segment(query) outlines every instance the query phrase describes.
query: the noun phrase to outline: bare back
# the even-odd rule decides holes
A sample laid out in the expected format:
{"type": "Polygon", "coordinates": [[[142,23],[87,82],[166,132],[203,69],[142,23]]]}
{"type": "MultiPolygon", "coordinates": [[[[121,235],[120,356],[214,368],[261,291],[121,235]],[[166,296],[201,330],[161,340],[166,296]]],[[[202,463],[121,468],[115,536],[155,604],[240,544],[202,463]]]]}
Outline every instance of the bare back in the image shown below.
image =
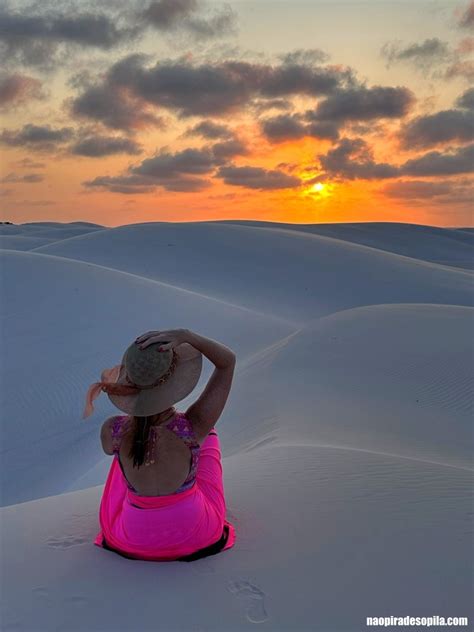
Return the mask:
{"type": "Polygon", "coordinates": [[[183,486],[193,473],[193,452],[195,456],[195,468],[196,470],[198,457],[197,453],[204,440],[197,437],[194,433],[190,420],[186,418],[184,413],[176,412],[176,414],[162,426],[151,426],[149,444],[152,445],[153,432],[155,436],[154,448],[150,456],[152,462],[147,466],[143,465],[139,468],[133,467],[133,459],[128,456],[132,446],[131,417],[124,417],[117,434],[114,452],[117,454],[124,475],[129,485],[137,494],[145,496],[158,496],[172,494],[180,491],[183,486]],[[189,431],[187,437],[179,437],[171,428],[183,424],[189,431]]]}

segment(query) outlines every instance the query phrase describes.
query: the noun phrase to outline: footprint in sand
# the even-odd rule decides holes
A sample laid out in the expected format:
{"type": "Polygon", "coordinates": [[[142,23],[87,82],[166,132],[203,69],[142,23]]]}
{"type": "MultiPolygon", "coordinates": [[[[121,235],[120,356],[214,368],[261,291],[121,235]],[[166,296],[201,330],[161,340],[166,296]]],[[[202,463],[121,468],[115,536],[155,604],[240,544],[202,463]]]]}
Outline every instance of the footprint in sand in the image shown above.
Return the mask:
{"type": "Polygon", "coordinates": [[[246,615],[248,620],[253,623],[262,623],[268,619],[268,615],[265,609],[264,603],[265,593],[256,586],[245,580],[232,580],[228,582],[228,590],[239,598],[246,599],[246,615]]]}
{"type": "Polygon", "coordinates": [[[47,543],[48,546],[54,548],[63,548],[63,549],[84,544],[87,543],[87,539],[83,537],[77,536],[64,536],[57,538],[48,538],[47,543]]]}

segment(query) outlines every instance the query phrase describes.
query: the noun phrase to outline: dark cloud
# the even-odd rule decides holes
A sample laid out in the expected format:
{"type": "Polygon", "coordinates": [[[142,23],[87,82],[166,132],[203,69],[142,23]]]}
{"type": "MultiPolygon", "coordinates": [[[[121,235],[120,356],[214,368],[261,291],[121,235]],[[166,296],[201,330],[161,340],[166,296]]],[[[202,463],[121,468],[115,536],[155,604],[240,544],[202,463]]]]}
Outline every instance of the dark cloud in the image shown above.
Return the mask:
{"type": "Polygon", "coordinates": [[[220,167],[216,175],[223,179],[226,184],[253,189],[269,190],[298,187],[303,183],[297,178],[278,170],[268,170],[258,167],[245,166],[239,167],[232,165],[220,167]]]}
{"type": "Polygon", "coordinates": [[[0,178],[0,183],[37,183],[43,181],[44,176],[40,174],[36,174],[32,173],[32,174],[19,175],[11,173],[1,179],[0,178]]]}
{"type": "Polygon", "coordinates": [[[232,140],[216,143],[212,146],[212,150],[216,164],[224,163],[231,158],[238,155],[246,155],[249,153],[245,144],[241,141],[237,139],[232,139],[232,140]]]}
{"type": "Polygon", "coordinates": [[[210,186],[211,181],[202,177],[214,171],[216,167],[223,164],[232,156],[247,152],[245,147],[239,140],[235,139],[200,148],[189,148],[173,153],[162,151],[150,158],[145,159],[138,165],[129,167],[126,173],[117,177],[102,176],[83,183],[88,188],[99,187],[121,193],[147,193],[160,186],[167,190],[179,192],[198,191],[210,186]]]}
{"type": "Polygon", "coordinates": [[[207,148],[200,149],[188,148],[174,154],[163,152],[151,158],[146,159],[137,167],[130,168],[132,174],[142,175],[157,178],[177,177],[175,176],[181,173],[196,174],[203,174],[211,172],[215,165],[215,158],[212,151],[207,148]]]}
{"type": "Polygon", "coordinates": [[[162,186],[166,190],[178,192],[189,192],[201,190],[211,185],[210,181],[200,178],[196,178],[177,175],[172,177],[160,178],[159,177],[153,178],[145,176],[133,175],[125,175],[121,176],[111,177],[106,176],[98,177],[91,181],[87,181],[82,184],[88,188],[99,188],[123,194],[140,194],[154,192],[158,186],[162,186]]]}
{"type": "Polygon", "coordinates": [[[163,0],[153,2],[142,12],[142,18],[158,29],[169,30],[178,27],[184,18],[189,16],[198,9],[198,0],[163,0]]]}
{"type": "Polygon", "coordinates": [[[337,140],[339,137],[339,132],[337,124],[326,121],[319,122],[315,121],[308,123],[305,120],[308,116],[297,114],[283,114],[263,120],[261,124],[263,135],[272,142],[298,139],[307,136],[323,139],[337,140]]]}
{"type": "Polygon", "coordinates": [[[210,120],[204,120],[187,131],[183,136],[201,136],[208,139],[227,139],[233,137],[233,132],[227,126],[216,123],[210,120]]]}
{"type": "Polygon", "coordinates": [[[140,15],[141,20],[146,26],[150,26],[158,30],[167,32],[180,30],[187,33],[197,40],[215,38],[236,32],[237,16],[228,4],[209,15],[201,15],[204,11],[204,4],[197,0],[159,0],[151,3],[140,15]]]}
{"type": "Polygon", "coordinates": [[[474,111],[474,88],[471,88],[462,93],[457,99],[455,103],[459,108],[463,108],[469,110],[474,111]]]}
{"type": "Polygon", "coordinates": [[[125,194],[139,194],[153,192],[156,188],[157,184],[145,177],[125,175],[123,176],[99,176],[92,180],[81,183],[88,189],[104,189],[113,192],[125,194]]]}
{"type": "Polygon", "coordinates": [[[474,0],[471,1],[465,10],[462,14],[458,22],[458,27],[462,28],[471,29],[474,25],[474,0]]]}
{"type": "Polygon", "coordinates": [[[42,90],[42,85],[40,81],[32,77],[19,74],[3,74],[0,78],[0,107],[4,109],[8,107],[15,107],[23,103],[36,99],[43,99],[45,95],[42,90]]]}
{"type": "Polygon", "coordinates": [[[408,160],[400,167],[401,171],[404,175],[425,176],[450,175],[474,172],[474,143],[465,147],[453,149],[452,151],[444,153],[433,151],[426,154],[418,158],[408,160]]]}
{"type": "Polygon", "coordinates": [[[318,155],[322,168],[329,174],[345,178],[350,180],[355,179],[375,179],[396,177],[398,174],[398,168],[386,163],[375,163],[372,153],[366,142],[361,138],[350,139],[344,137],[335,148],[328,151],[326,155],[322,154],[318,155]]]}
{"type": "Polygon", "coordinates": [[[269,110],[274,109],[289,111],[293,108],[292,100],[284,99],[262,99],[264,100],[255,99],[251,105],[252,110],[258,113],[269,110]]]}
{"type": "Polygon", "coordinates": [[[35,149],[45,151],[55,148],[56,146],[69,140],[73,137],[73,129],[69,127],[65,127],[58,129],[54,129],[49,126],[38,126],[31,124],[26,124],[21,130],[4,130],[0,135],[0,143],[15,147],[19,147],[23,146],[31,149],[35,149]]]}
{"type": "Polygon", "coordinates": [[[442,63],[446,63],[446,59],[451,58],[451,53],[448,44],[437,38],[429,38],[420,44],[416,43],[403,47],[398,43],[386,43],[381,49],[381,54],[387,61],[387,68],[395,62],[406,61],[412,62],[418,68],[426,72],[433,66],[442,63]]]}
{"type": "MultiPolygon", "coordinates": [[[[121,113],[120,97],[128,99],[131,105],[135,103],[141,112],[146,104],[173,110],[181,117],[200,116],[221,116],[231,114],[246,106],[255,98],[282,96],[291,94],[324,95],[334,91],[342,84],[353,85],[354,81],[350,70],[337,67],[323,68],[312,68],[298,65],[274,67],[270,65],[231,60],[213,64],[209,63],[194,65],[185,60],[163,60],[151,67],[146,67],[144,55],[131,55],[113,65],[101,82],[89,87],[72,102],[73,113],[103,122],[108,125],[128,129],[133,119],[133,107],[126,107],[126,117],[121,113]],[[119,113],[114,113],[113,102],[119,113]]],[[[400,98],[396,88],[392,99],[400,98]]]]}
{"type": "Polygon", "coordinates": [[[294,66],[295,65],[306,65],[310,66],[314,64],[322,63],[328,61],[330,57],[326,52],[320,49],[297,49],[293,51],[279,55],[278,58],[286,65],[294,66]]]}
{"type": "Polygon", "coordinates": [[[261,122],[261,128],[263,133],[269,140],[276,141],[281,141],[301,138],[306,135],[305,127],[301,120],[301,116],[297,114],[284,114],[266,119],[261,122]]]}
{"type": "Polygon", "coordinates": [[[163,129],[165,125],[164,119],[155,115],[144,100],[136,96],[125,87],[114,85],[97,85],[89,88],[80,96],[70,102],[72,115],[77,117],[99,121],[107,128],[131,131],[148,127],[155,127],[163,129]]]}
{"type": "Polygon", "coordinates": [[[361,138],[343,138],[336,147],[323,154],[318,155],[319,160],[326,177],[338,177],[349,180],[358,179],[385,179],[398,177],[403,175],[410,176],[425,176],[452,175],[472,172],[474,168],[474,145],[448,150],[444,152],[433,151],[416,158],[410,159],[401,165],[395,165],[375,162],[372,152],[366,142],[361,138]]]}
{"type": "Polygon", "coordinates": [[[100,157],[110,155],[123,153],[133,155],[141,153],[141,146],[134,141],[126,138],[101,136],[95,135],[83,139],[75,143],[70,149],[71,153],[84,156],[93,157],[100,157]]]}
{"type": "Polygon", "coordinates": [[[69,12],[64,14],[43,12],[36,15],[10,11],[4,8],[0,13],[0,50],[8,61],[20,63],[25,65],[50,67],[56,64],[60,45],[68,45],[85,46],[108,50],[136,35],[136,29],[118,27],[112,18],[102,13],[92,12],[77,13],[69,12]]]}
{"type": "MultiPolygon", "coordinates": [[[[361,87],[336,90],[326,98],[320,101],[314,110],[307,110],[303,113],[283,114],[263,120],[261,124],[263,134],[271,141],[276,141],[296,139],[306,136],[335,141],[339,139],[340,129],[347,122],[372,121],[385,118],[397,118],[405,116],[416,100],[412,91],[404,87],[391,87],[375,86],[371,88],[361,87]]],[[[347,143],[344,143],[345,152],[348,148],[347,143]]]]}
{"type": "Polygon", "coordinates": [[[441,111],[431,115],[420,116],[406,124],[399,135],[404,147],[408,148],[422,148],[449,141],[468,142],[474,140],[474,114],[472,110],[474,103],[474,88],[466,91],[458,98],[456,103],[463,109],[452,109],[441,111]]]}
{"type": "Polygon", "coordinates": [[[318,104],[315,110],[306,112],[306,118],[315,122],[326,121],[338,122],[353,121],[363,121],[382,118],[397,118],[405,116],[416,100],[414,93],[406,87],[391,87],[375,86],[371,88],[361,87],[344,90],[339,89],[318,104]]]}
{"type": "Polygon", "coordinates": [[[389,68],[392,63],[405,61],[412,63],[416,69],[422,71],[424,75],[436,81],[453,79],[459,77],[470,81],[474,79],[474,63],[470,60],[463,60],[461,56],[472,53],[474,39],[468,38],[461,41],[456,48],[452,49],[447,43],[435,38],[430,38],[419,44],[415,43],[405,47],[398,43],[386,43],[381,50],[381,55],[387,59],[386,67],[389,68]]]}

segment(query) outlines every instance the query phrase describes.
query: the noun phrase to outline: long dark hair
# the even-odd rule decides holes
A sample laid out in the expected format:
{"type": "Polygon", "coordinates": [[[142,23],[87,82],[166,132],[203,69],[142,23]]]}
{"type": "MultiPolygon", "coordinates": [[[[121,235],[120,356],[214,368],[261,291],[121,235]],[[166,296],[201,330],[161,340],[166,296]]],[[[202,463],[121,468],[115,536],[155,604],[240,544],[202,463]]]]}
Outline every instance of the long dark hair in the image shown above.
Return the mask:
{"type": "MultiPolygon", "coordinates": [[[[133,460],[133,467],[139,469],[141,465],[143,465],[148,446],[150,434],[150,428],[156,415],[151,415],[149,416],[132,416],[131,421],[131,432],[132,438],[131,447],[128,454],[129,458],[133,460]]],[[[174,406],[170,406],[165,412],[174,408],[174,406]]]]}
{"type": "Polygon", "coordinates": [[[137,467],[138,470],[142,464],[143,465],[145,456],[148,446],[149,437],[151,424],[152,424],[153,416],[132,416],[132,441],[130,450],[128,455],[130,459],[133,459],[133,467],[137,467]]]}

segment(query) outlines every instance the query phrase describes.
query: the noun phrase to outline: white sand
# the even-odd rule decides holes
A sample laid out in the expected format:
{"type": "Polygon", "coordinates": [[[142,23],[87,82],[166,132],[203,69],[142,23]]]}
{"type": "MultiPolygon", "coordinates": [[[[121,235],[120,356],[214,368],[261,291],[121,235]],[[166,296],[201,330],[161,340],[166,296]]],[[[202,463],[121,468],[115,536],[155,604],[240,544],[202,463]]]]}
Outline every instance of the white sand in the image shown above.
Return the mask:
{"type": "MultiPolygon", "coordinates": [[[[474,620],[470,604],[473,563],[472,545],[473,279],[473,231],[394,223],[295,225],[239,221],[135,224],[112,229],[84,222],[65,224],[46,222],[0,227],[2,482],[2,631],[235,631],[255,629],[290,632],[364,630],[366,616],[467,616],[474,620]],[[102,453],[98,434],[101,422],[116,411],[105,395],[97,400],[96,413],[85,422],[81,418],[87,386],[100,377],[100,370],[118,363],[126,346],[144,330],[186,327],[223,342],[235,350],[238,360],[234,384],[225,410],[217,425],[222,444],[228,517],[237,529],[237,542],[231,550],[191,563],[156,563],[128,560],[91,544],[99,529],[98,508],[111,457],[102,453]]],[[[207,360],[197,389],[177,406],[185,410],[203,388],[213,368],[207,360]]]]}

